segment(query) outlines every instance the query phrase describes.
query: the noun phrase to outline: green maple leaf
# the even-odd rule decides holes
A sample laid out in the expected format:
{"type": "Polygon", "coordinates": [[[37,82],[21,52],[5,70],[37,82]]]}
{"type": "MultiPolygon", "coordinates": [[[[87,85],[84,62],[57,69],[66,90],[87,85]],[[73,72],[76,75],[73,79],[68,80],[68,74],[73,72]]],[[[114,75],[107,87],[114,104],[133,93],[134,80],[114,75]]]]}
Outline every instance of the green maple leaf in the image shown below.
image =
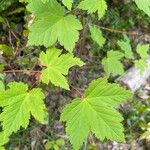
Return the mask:
{"type": "Polygon", "coordinates": [[[94,13],[97,11],[98,11],[98,13],[99,19],[103,17],[104,16],[107,9],[107,5],[105,0],[85,0],[81,1],[78,7],[79,8],[83,10],[87,10],[87,11],[89,14],[94,13]]]}
{"type": "Polygon", "coordinates": [[[29,39],[28,44],[31,45],[43,45],[47,47],[54,45],[58,40],[62,46],[63,45],[70,53],[74,49],[75,45],[79,38],[79,30],[83,29],[82,28],[82,26],[79,20],[73,15],[65,15],[66,11],[57,1],[53,0],[49,0],[48,2],[42,3],[41,0],[37,0],[30,3],[29,2],[28,8],[35,16],[36,19],[35,19],[33,24],[30,27],[29,39]]]}
{"type": "Polygon", "coordinates": [[[47,67],[46,69],[42,70],[41,75],[41,81],[47,84],[50,82],[54,84],[55,86],[59,86],[66,89],[69,89],[69,87],[66,77],[65,79],[65,75],[67,75],[70,67],[77,65],[79,66],[83,66],[85,64],[78,58],[74,58],[72,54],[65,54],[61,55],[61,51],[58,49],[55,48],[51,48],[47,50],[46,53],[42,52],[41,51],[40,57],[39,59],[42,65],[47,67]]]}
{"type": "Polygon", "coordinates": [[[138,44],[137,49],[136,50],[139,55],[140,55],[141,59],[137,60],[134,61],[136,67],[140,69],[141,73],[143,73],[147,67],[149,65],[146,63],[146,59],[149,57],[148,52],[149,48],[149,44],[145,44],[145,45],[138,44]]]}
{"type": "Polygon", "coordinates": [[[150,16],[150,1],[148,0],[134,0],[139,9],[140,9],[146,13],[146,14],[150,16]]]}
{"type": "Polygon", "coordinates": [[[84,98],[79,98],[75,99],[72,103],[67,105],[65,107],[61,116],[61,120],[66,122],[66,131],[75,150],[78,150],[82,145],[84,141],[88,136],[91,132],[95,134],[95,136],[101,140],[107,139],[115,141],[120,141],[118,142],[124,141],[124,135],[123,131],[124,131],[121,121],[124,119],[122,117],[113,107],[118,105],[123,101],[129,98],[132,94],[128,91],[124,89],[117,84],[112,84],[108,83],[107,78],[100,78],[96,80],[95,80],[90,84],[83,97],[84,98]]]}
{"type": "Polygon", "coordinates": [[[103,38],[102,32],[98,27],[94,26],[90,26],[91,38],[101,47],[105,44],[106,40],[104,37],[103,38]]]}
{"type": "Polygon", "coordinates": [[[63,4],[70,10],[71,10],[73,2],[73,0],[62,0],[63,4]]]}
{"type": "Polygon", "coordinates": [[[43,99],[44,99],[44,95],[39,88],[32,89],[31,91],[28,91],[28,86],[25,84],[21,82],[17,83],[18,82],[13,82],[8,84],[9,89],[8,89],[2,93],[1,92],[0,101],[0,106],[3,107],[3,111],[0,115],[0,121],[1,119],[4,135],[5,137],[9,136],[14,132],[18,131],[21,128],[19,127],[27,128],[31,115],[37,120],[42,123],[44,122],[45,116],[45,110],[46,110],[43,99]]]}
{"type": "Polygon", "coordinates": [[[111,74],[111,73],[115,74],[119,74],[120,75],[124,73],[124,69],[123,65],[120,61],[121,58],[124,57],[124,54],[118,51],[116,51],[110,50],[112,51],[108,51],[107,54],[107,58],[104,58],[102,61],[102,63],[104,67],[104,69],[107,74],[111,74]]]}
{"type": "Polygon", "coordinates": [[[126,58],[133,59],[134,58],[132,50],[130,43],[130,39],[126,36],[124,36],[124,40],[120,40],[117,42],[121,49],[124,51],[125,55],[126,58]]]}

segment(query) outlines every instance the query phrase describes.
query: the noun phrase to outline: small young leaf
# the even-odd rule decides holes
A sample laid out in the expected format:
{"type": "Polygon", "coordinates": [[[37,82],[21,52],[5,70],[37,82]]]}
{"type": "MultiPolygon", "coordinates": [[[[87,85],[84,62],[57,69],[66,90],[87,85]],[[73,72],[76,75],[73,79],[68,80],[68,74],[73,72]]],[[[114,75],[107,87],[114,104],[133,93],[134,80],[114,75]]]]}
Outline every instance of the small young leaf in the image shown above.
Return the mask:
{"type": "Polygon", "coordinates": [[[9,136],[14,132],[18,131],[21,128],[19,127],[27,128],[31,115],[37,120],[42,123],[43,121],[44,123],[45,114],[45,110],[46,110],[43,99],[44,99],[44,95],[39,88],[32,89],[32,90],[28,92],[28,88],[27,85],[21,82],[17,83],[18,82],[11,82],[13,83],[9,83],[8,87],[10,88],[5,91],[6,92],[1,93],[0,100],[0,106],[3,107],[3,111],[0,115],[0,120],[2,121],[2,125],[4,132],[4,136],[9,136]]]}
{"type": "Polygon", "coordinates": [[[110,50],[112,51],[108,51],[107,56],[107,58],[104,58],[102,61],[102,65],[103,63],[104,69],[105,71],[108,75],[112,73],[114,74],[118,74],[120,75],[124,73],[124,69],[123,65],[120,61],[121,58],[124,57],[124,54],[118,51],[116,51],[110,50]]]}
{"type": "Polygon", "coordinates": [[[64,76],[68,74],[69,68],[76,65],[81,66],[85,65],[84,64],[79,58],[74,58],[73,55],[69,54],[65,54],[61,55],[61,51],[59,49],[53,48],[51,48],[47,50],[46,53],[42,52],[41,52],[39,60],[43,66],[47,67],[46,69],[42,70],[41,75],[41,81],[44,83],[49,84],[47,83],[52,82],[55,86],[59,86],[66,89],[69,89],[69,86],[66,78],[64,76]]]}
{"type": "Polygon", "coordinates": [[[147,67],[146,58],[148,58],[149,57],[148,52],[149,48],[149,44],[145,44],[145,45],[138,44],[137,49],[136,50],[139,55],[140,55],[141,59],[137,60],[134,61],[136,67],[140,69],[141,73],[143,73],[147,67]]]}
{"type": "Polygon", "coordinates": [[[51,0],[45,3],[42,3],[41,0],[35,0],[30,3],[29,2],[28,9],[35,15],[36,19],[35,18],[34,22],[30,27],[29,39],[28,44],[31,45],[43,45],[47,47],[54,45],[57,40],[59,41],[61,45],[62,45],[70,52],[72,52],[75,46],[75,45],[79,38],[79,33],[78,31],[82,29],[82,26],[79,20],[73,15],[65,15],[66,10],[55,0],[51,0]]]}
{"type": "Polygon", "coordinates": [[[107,78],[100,78],[96,80],[95,80],[90,84],[88,89],[86,90],[84,95],[82,99],[80,98],[75,99],[71,104],[69,104],[65,107],[61,116],[61,120],[66,122],[66,127],[67,125],[66,131],[75,150],[78,150],[82,145],[84,141],[88,136],[92,131],[99,140],[109,139],[115,141],[120,141],[118,142],[124,141],[124,135],[123,131],[124,131],[121,121],[124,119],[122,117],[113,107],[118,105],[125,100],[129,98],[132,94],[128,91],[122,88],[118,85],[116,84],[112,84],[108,83],[107,78]]]}
{"type": "Polygon", "coordinates": [[[124,40],[120,40],[117,42],[121,49],[124,51],[125,55],[126,58],[133,59],[134,58],[132,50],[130,43],[130,39],[126,36],[124,36],[124,40]]]}
{"type": "Polygon", "coordinates": [[[97,11],[98,11],[98,13],[99,19],[103,17],[104,16],[107,9],[107,7],[106,0],[84,0],[82,1],[81,1],[78,7],[79,8],[83,10],[87,10],[89,14],[94,13],[97,11]]]}
{"type": "Polygon", "coordinates": [[[106,40],[103,36],[101,31],[98,27],[94,26],[90,26],[91,38],[101,47],[105,44],[106,40]]]}
{"type": "Polygon", "coordinates": [[[136,52],[137,50],[137,52],[143,60],[144,59],[145,59],[149,57],[148,52],[149,48],[149,44],[145,44],[145,45],[138,44],[137,47],[136,52]]]}

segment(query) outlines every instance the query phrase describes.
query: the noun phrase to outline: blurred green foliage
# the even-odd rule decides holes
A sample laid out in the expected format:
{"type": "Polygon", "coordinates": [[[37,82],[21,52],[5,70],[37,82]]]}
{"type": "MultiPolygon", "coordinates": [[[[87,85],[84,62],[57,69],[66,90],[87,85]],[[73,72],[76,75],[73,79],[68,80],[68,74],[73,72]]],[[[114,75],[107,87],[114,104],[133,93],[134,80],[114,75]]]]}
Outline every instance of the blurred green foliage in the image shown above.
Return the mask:
{"type": "Polygon", "coordinates": [[[123,115],[126,121],[125,123],[126,131],[126,136],[127,140],[131,140],[135,139],[139,137],[144,137],[145,133],[147,134],[147,132],[149,129],[149,124],[148,124],[150,120],[150,100],[148,100],[140,101],[139,98],[134,98],[133,101],[130,102],[125,104],[124,109],[123,115]]]}

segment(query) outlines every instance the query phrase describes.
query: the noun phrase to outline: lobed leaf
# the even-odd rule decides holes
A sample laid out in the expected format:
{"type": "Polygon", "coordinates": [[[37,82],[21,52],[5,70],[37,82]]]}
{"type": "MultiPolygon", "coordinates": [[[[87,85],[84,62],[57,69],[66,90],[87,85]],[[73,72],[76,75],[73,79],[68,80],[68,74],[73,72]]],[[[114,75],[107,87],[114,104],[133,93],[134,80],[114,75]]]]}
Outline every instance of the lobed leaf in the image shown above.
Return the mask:
{"type": "Polygon", "coordinates": [[[117,74],[121,75],[122,74],[124,73],[124,69],[123,65],[120,61],[121,58],[124,57],[124,54],[118,51],[116,51],[110,50],[112,51],[108,51],[107,54],[107,58],[103,58],[102,63],[102,64],[104,67],[105,72],[109,75],[110,74],[112,73],[116,75],[117,74]]]}
{"type": "Polygon", "coordinates": [[[90,14],[93,13],[98,12],[98,15],[99,19],[103,17],[104,16],[107,9],[107,5],[105,0],[91,0],[93,1],[89,0],[85,0],[81,1],[78,7],[78,8],[84,10],[88,10],[86,11],[90,14]]]}
{"type": "Polygon", "coordinates": [[[102,31],[96,26],[91,26],[90,24],[90,29],[91,37],[93,40],[94,41],[101,47],[105,44],[106,40],[103,36],[102,33],[102,31]]]}
{"type": "Polygon", "coordinates": [[[130,39],[126,36],[124,36],[124,40],[120,40],[117,42],[120,48],[124,51],[125,55],[126,58],[133,59],[134,58],[132,50],[130,43],[130,39]]]}
{"type": "Polygon", "coordinates": [[[139,68],[141,73],[143,73],[147,67],[149,65],[146,63],[146,59],[149,57],[148,52],[149,48],[149,44],[145,44],[145,45],[138,44],[136,50],[138,54],[139,54],[141,58],[139,60],[135,60],[134,63],[137,68],[139,68]]]}
{"type": "Polygon", "coordinates": [[[32,89],[31,91],[28,91],[28,89],[27,85],[21,82],[17,83],[18,82],[13,82],[8,84],[9,89],[8,89],[1,94],[0,99],[0,106],[3,107],[3,111],[0,115],[0,120],[2,123],[2,125],[5,138],[6,137],[10,136],[13,132],[17,132],[20,128],[20,127],[27,128],[31,115],[37,120],[42,123],[43,122],[44,122],[45,117],[45,113],[46,107],[45,107],[43,99],[44,99],[44,95],[39,88],[32,89]]]}
{"type": "Polygon", "coordinates": [[[41,0],[35,0],[37,1],[32,1],[28,6],[28,10],[32,12],[34,14],[36,19],[35,18],[34,22],[30,27],[29,39],[28,44],[31,45],[43,45],[47,47],[54,45],[58,40],[62,46],[63,45],[67,51],[72,52],[75,46],[75,45],[79,38],[79,30],[83,29],[82,28],[82,26],[79,20],[73,15],[65,15],[66,10],[65,9],[65,8],[60,5],[56,0],[49,0],[48,2],[42,3],[41,0]]]}
{"type": "Polygon", "coordinates": [[[122,117],[113,107],[120,104],[120,103],[129,98],[132,94],[128,91],[122,88],[118,85],[116,84],[112,84],[108,83],[107,78],[99,78],[91,83],[88,88],[85,92],[83,98],[79,98],[75,99],[72,103],[67,105],[65,107],[61,116],[61,120],[66,122],[66,131],[69,137],[74,149],[77,150],[81,147],[84,141],[88,136],[92,131],[99,140],[109,139],[115,141],[120,141],[118,142],[124,141],[124,130],[122,125],[121,122],[123,119],[122,117]]]}
{"type": "Polygon", "coordinates": [[[76,65],[81,66],[85,65],[84,64],[79,58],[75,58],[72,54],[65,54],[61,55],[61,51],[58,49],[54,48],[50,48],[45,52],[47,53],[41,52],[40,57],[39,59],[42,65],[46,67],[46,69],[42,70],[41,75],[41,81],[44,83],[48,84],[50,82],[54,84],[55,86],[59,86],[68,90],[69,90],[69,86],[66,77],[65,79],[65,75],[67,75],[70,68],[76,65]]]}

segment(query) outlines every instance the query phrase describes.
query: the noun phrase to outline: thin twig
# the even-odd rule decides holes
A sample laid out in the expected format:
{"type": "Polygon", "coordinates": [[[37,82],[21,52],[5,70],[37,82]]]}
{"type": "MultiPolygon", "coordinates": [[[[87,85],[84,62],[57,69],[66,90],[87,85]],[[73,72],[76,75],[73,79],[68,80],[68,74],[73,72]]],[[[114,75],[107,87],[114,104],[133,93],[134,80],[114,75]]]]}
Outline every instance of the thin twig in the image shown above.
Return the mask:
{"type": "Polygon", "coordinates": [[[115,29],[107,28],[108,27],[99,26],[99,28],[100,28],[107,31],[112,32],[120,33],[129,35],[134,36],[136,36],[139,35],[137,36],[142,35],[138,33],[133,31],[134,32],[123,31],[115,29]]]}
{"type": "Polygon", "coordinates": [[[88,25],[85,20],[83,16],[81,16],[81,20],[83,27],[83,31],[82,29],[81,35],[79,47],[79,53],[81,57],[84,53],[84,50],[85,46],[86,38],[88,30],[88,25]]]}
{"type": "Polygon", "coordinates": [[[42,71],[29,70],[7,70],[5,71],[0,71],[0,73],[24,73],[28,72],[33,73],[40,73],[42,71]]]}
{"type": "MultiPolygon", "coordinates": [[[[120,33],[133,36],[135,36],[139,35],[137,36],[142,35],[138,33],[133,31],[134,32],[123,31],[115,29],[107,28],[108,27],[99,26],[100,28],[107,31],[112,32],[120,33]]],[[[73,14],[77,13],[75,12],[80,12],[78,13],[82,12],[80,9],[76,8],[72,10],[67,13],[66,15],[73,14]]],[[[85,15],[86,14],[82,15],[84,14],[80,14],[81,16],[81,17],[85,15]]]]}
{"type": "MultiPolygon", "coordinates": [[[[0,71],[0,73],[28,73],[26,72],[33,73],[41,73],[41,71],[39,70],[15,70],[11,69],[13,70],[8,70],[0,71]]],[[[84,66],[78,69],[85,69],[92,68],[99,67],[102,65],[88,65],[84,66]]]]}
{"type": "Polygon", "coordinates": [[[81,97],[83,96],[83,93],[78,89],[80,88],[77,88],[72,85],[69,86],[71,87],[78,92],[81,97]]]}

